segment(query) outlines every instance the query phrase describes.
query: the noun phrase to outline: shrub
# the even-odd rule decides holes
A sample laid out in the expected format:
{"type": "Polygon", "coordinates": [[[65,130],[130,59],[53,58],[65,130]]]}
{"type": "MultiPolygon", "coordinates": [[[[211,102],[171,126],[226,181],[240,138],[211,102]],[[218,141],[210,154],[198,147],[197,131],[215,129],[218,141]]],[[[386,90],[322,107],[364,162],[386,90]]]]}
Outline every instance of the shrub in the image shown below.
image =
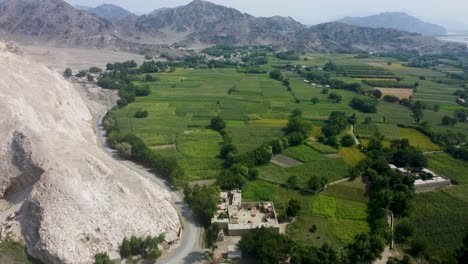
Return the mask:
{"type": "Polygon", "coordinates": [[[365,113],[376,113],[377,111],[377,106],[378,102],[376,99],[370,98],[362,98],[354,97],[350,103],[350,106],[354,109],[358,110],[365,113]]]}
{"type": "Polygon", "coordinates": [[[137,110],[139,111],[135,112],[134,117],[139,119],[148,117],[148,111],[144,110],[137,110]]]}
{"type": "Polygon", "coordinates": [[[355,141],[353,137],[354,136],[352,136],[348,134],[344,136],[343,136],[340,141],[341,145],[344,147],[351,147],[355,145],[355,141]]]}
{"type": "Polygon", "coordinates": [[[96,253],[94,260],[95,258],[94,264],[110,264],[112,263],[107,253],[96,253]]]}
{"type": "Polygon", "coordinates": [[[385,95],[383,98],[383,100],[391,103],[395,103],[399,101],[399,97],[391,95],[385,95]]]}
{"type": "Polygon", "coordinates": [[[210,125],[211,129],[212,129],[219,132],[225,128],[226,128],[226,125],[224,121],[221,117],[217,116],[211,119],[210,125]]]}

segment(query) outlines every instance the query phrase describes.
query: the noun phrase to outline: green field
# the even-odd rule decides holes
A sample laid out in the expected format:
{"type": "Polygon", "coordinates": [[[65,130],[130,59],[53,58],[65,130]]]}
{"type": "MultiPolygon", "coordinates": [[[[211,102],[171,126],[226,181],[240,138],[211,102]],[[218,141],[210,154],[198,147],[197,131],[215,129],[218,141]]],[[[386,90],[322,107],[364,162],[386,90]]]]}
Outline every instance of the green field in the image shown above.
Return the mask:
{"type": "MultiPolygon", "coordinates": [[[[366,114],[355,111],[348,105],[352,98],[362,96],[350,91],[335,90],[343,99],[341,103],[336,103],[329,99],[327,94],[323,94],[321,88],[305,83],[297,73],[284,71],[284,75],[290,79],[291,92],[278,81],[269,78],[267,74],[251,74],[239,73],[235,68],[213,69],[184,69],[178,68],[174,71],[153,74],[157,81],[149,83],[136,82],[137,85],[150,85],[151,95],[146,97],[138,97],[135,102],[119,110],[117,120],[122,133],[133,133],[142,138],[146,144],[163,154],[178,157],[190,180],[214,178],[221,168],[222,161],[217,158],[220,138],[207,132],[207,127],[212,117],[218,115],[226,121],[227,126],[226,130],[232,138],[233,142],[241,152],[250,151],[271,140],[285,135],[284,128],[291,111],[297,108],[302,110],[304,118],[319,124],[313,126],[310,137],[320,137],[324,120],[334,111],[343,111],[349,114],[356,113],[359,120],[354,129],[357,136],[369,139],[377,131],[389,139],[409,138],[411,144],[426,151],[439,150],[439,146],[435,145],[426,137],[415,130],[398,128],[397,124],[416,125],[409,108],[395,103],[379,102],[377,114],[366,114]],[[147,110],[149,114],[148,118],[138,119],[132,116],[139,110],[147,110]],[[373,122],[364,124],[365,117],[370,117],[373,122]],[[320,101],[315,105],[311,101],[314,96],[320,101]]],[[[405,67],[395,59],[374,57],[359,59],[351,54],[305,54],[300,61],[293,62],[279,60],[273,56],[269,56],[269,63],[262,67],[266,69],[273,69],[273,65],[284,65],[291,63],[298,65],[322,67],[331,60],[341,67],[335,78],[348,82],[360,82],[360,79],[366,80],[393,79],[399,77],[410,83],[417,80],[420,84],[414,97],[428,104],[428,110],[424,111],[424,119],[438,132],[445,132],[448,128],[440,125],[443,115],[450,115],[462,106],[455,105],[453,93],[458,87],[438,82],[446,75],[436,70],[405,67]],[[429,109],[436,103],[441,107],[438,113],[429,109]],[[419,80],[422,75],[427,80],[419,80]]],[[[344,176],[345,167],[342,159],[336,160],[318,159],[301,167],[285,170],[274,165],[268,165],[262,168],[263,175],[272,179],[283,181],[291,174],[296,174],[304,179],[309,176],[307,171],[314,173],[324,173],[332,179],[338,179],[344,176]]],[[[353,165],[363,157],[359,153],[341,149],[341,154],[347,163],[353,165]]],[[[307,145],[324,154],[337,153],[338,150],[308,140],[307,145]]],[[[468,135],[468,123],[459,123],[450,130],[468,135]]]]}
{"type": "Polygon", "coordinates": [[[429,168],[438,174],[448,178],[460,184],[468,184],[468,163],[460,160],[456,160],[447,154],[443,153],[437,153],[428,155],[427,156],[429,163],[429,168]]]}
{"type": "Polygon", "coordinates": [[[434,192],[418,194],[415,199],[412,213],[410,219],[415,229],[414,235],[417,239],[425,241],[428,247],[428,251],[433,253],[445,250],[453,250],[462,246],[462,239],[468,231],[468,185],[456,186],[447,189],[434,192]]]}
{"type": "Polygon", "coordinates": [[[298,176],[300,186],[304,187],[309,179],[313,176],[321,177],[326,176],[330,182],[346,178],[351,167],[341,157],[334,157],[330,158],[306,145],[299,146],[286,149],[283,153],[285,155],[295,159],[304,163],[304,164],[295,167],[285,168],[275,164],[269,164],[259,167],[260,173],[260,177],[266,179],[284,183],[286,183],[289,177],[294,176],[298,176]]]}
{"type": "Polygon", "coordinates": [[[305,241],[313,245],[320,246],[324,243],[328,243],[334,246],[340,247],[351,241],[354,236],[358,233],[370,231],[366,221],[367,199],[365,192],[365,187],[363,183],[359,181],[341,183],[330,187],[324,192],[318,195],[307,195],[262,181],[256,181],[254,182],[249,182],[244,189],[243,196],[245,201],[255,201],[268,200],[274,202],[277,211],[284,210],[286,202],[293,198],[301,201],[302,210],[300,214],[288,228],[287,234],[293,238],[305,241]],[[313,225],[317,225],[317,231],[313,233],[309,230],[313,225]]]}

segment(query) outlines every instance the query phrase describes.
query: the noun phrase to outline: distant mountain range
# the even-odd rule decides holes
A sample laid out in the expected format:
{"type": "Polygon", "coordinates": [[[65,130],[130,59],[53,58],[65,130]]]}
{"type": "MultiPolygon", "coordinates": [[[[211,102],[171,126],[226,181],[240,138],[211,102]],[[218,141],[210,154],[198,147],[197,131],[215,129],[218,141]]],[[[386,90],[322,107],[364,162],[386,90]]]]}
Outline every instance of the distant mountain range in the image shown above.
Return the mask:
{"type": "Polygon", "coordinates": [[[365,17],[346,17],[337,21],[343,23],[362,27],[381,28],[390,28],[402,31],[417,33],[428,36],[432,36],[445,35],[447,32],[445,28],[441,26],[425,22],[415,17],[409,15],[405,13],[397,12],[387,12],[365,17]]]}
{"type": "Polygon", "coordinates": [[[61,46],[106,47],[141,52],[166,48],[175,43],[185,44],[189,47],[202,47],[221,44],[234,45],[271,45],[284,49],[295,49],[303,51],[340,52],[415,50],[426,53],[454,52],[465,51],[467,46],[443,42],[427,36],[391,29],[378,29],[367,27],[361,27],[335,22],[308,27],[289,17],[255,17],[237,10],[201,0],[196,0],[184,6],[159,9],[142,16],[137,16],[119,7],[112,5],[103,5],[97,8],[73,7],[62,0],[6,0],[0,3],[0,37],[17,40],[40,42],[45,42],[61,46]]]}
{"type": "Polygon", "coordinates": [[[135,15],[129,11],[118,6],[111,4],[104,4],[97,7],[84,10],[87,12],[95,15],[101,18],[107,19],[109,21],[114,21],[122,19],[128,17],[133,17],[137,16],[135,15]]]}

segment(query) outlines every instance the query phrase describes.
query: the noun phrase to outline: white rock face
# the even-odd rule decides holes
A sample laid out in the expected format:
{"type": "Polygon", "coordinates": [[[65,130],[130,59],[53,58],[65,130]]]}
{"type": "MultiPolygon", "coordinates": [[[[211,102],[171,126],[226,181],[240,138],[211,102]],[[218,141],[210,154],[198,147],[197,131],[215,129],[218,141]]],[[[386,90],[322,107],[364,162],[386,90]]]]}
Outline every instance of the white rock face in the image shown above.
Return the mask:
{"type": "Polygon", "coordinates": [[[96,252],[106,252],[118,249],[123,238],[133,235],[144,236],[179,231],[180,225],[177,213],[170,202],[168,193],[149,181],[140,177],[110,158],[98,147],[93,128],[93,117],[85,101],[73,86],[59,75],[46,67],[15,54],[8,52],[6,46],[0,42],[0,189],[1,205],[0,220],[3,227],[1,237],[11,235],[24,238],[28,253],[46,263],[91,263],[96,252]]]}

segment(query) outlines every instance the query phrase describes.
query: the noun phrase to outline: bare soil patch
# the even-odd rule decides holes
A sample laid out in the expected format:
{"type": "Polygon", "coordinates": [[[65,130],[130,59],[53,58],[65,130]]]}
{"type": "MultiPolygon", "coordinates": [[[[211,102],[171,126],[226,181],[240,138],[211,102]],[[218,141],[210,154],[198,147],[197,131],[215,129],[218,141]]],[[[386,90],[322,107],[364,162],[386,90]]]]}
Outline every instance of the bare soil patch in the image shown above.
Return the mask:
{"type": "Polygon", "coordinates": [[[381,91],[384,96],[387,95],[393,95],[398,97],[401,99],[408,98],[414,94],[413,89],[401,88],[384,88],[378,87],[374,89],[376,89],[381,91]]]}
{"type": "Polygon", "coordinates": [[[272,159],[271,162],[282,167],[286,168],[298,166],[304,164],[301,162],[284,155],[280,154],[279,155],[275,155],[272,159]]]}

